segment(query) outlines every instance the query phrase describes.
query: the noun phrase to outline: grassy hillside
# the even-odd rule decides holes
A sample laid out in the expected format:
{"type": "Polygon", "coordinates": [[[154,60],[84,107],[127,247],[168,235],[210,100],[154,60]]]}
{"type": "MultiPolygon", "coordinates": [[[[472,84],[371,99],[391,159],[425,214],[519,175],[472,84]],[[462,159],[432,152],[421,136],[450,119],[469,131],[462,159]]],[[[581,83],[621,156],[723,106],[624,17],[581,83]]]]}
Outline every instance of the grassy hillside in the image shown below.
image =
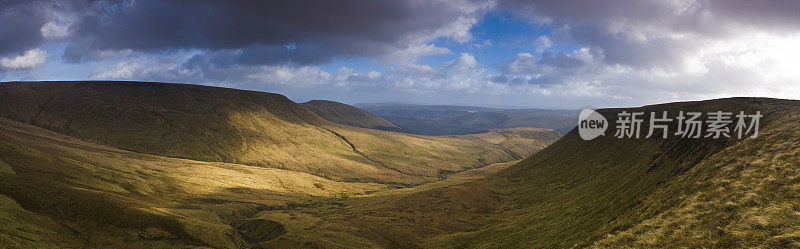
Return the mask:
{"type": "Polygon", "coordinates": [[[758,139],[688,139],[680,138],[620,139],[611,137],[613,126],[604,136],[585,142],[573,130],[549,146],[545,146],[560,135],[553,130],[529,128],[493,129],[482,133],[454,136],[428,137],[334,124],[277,95],[224,89],[217,95],[205,87],[161,84],[156,87],[200,90],[196,96],[215,97],[216,105],[192,113],[191,99],[171,102],[182,90],[165,90],[166,97],[140,83],[101,83],[21,84],[2,85],[1,113],[18,121],[0,117],[0,220],[0,247],[168,247],[415,248],[486,248],[655,247],[724,248],[737,247],[792,248],[800,245],[800,184],[800,101],[751,98],[736,98],[600,110],[612,123],[619,111],[722,111],[763,113],[758,139]],[[211,141],[223,131],[231,131],[231,141],[243,141],[236,151],[211,141]],[[166,139],[149,133],[143,124],[164,128],[184,139],[166,139]],[[141,153],[158,142],[187,148],[175,148],[141,153]],[[232,155],[227,158],[198,160],[175,158],[202,155],[232,155]],[[514,165],[490,163],[521,158],[546,147],[514,165]],[[423,184],[412,188],[396,189],[397,185],[423,184]],[[122,127],[131,129],[131,133],[110,132],[122,127]],[[86,114],[67,102],[92,111],[86,114]],[[122,112],[119,102],[132,105],[122,112]],[[244,101],[224,101],[228,95],[244,101]],[[168,125],[158,126],[159,114],[168,125]]]}
{"type": "MultiPolygon", "coordinates": [[[[283,209],[292,205],[305,205],[316,199],[369,193],[387,188],[387,186],[373,183],[353,183],[337,182],[308,174],[284,170],[216,162],[205,162],[156,156],[121,150],[80,140],[0,117],[0,161],[5,169],[0,175],[0,208],[4,222],[0,227],[0,247],[109,247],[173,247],[177,245],[202,245],[233,248],[249,244],[248,238],[255,236],[252,231],[237,225],[247,222],[262,222],[268,226],[271,222],[248,218],[258,210],[283,209]]],[[[278,225],[273,230],[279,233],[282,226],[278,225]]]]}
{"type": "Polygon", "coordinates": [[[335,123],[352,126],[364,128],[384,130],[388,131],[405,132],[404,129],[371,113],[349,105],[331,101],[319,100],[314,100],[300,104],[302,105],[322,118],[335,123]]]}
{"type": "MultiPolygon", "coordinates": [[[[131,135],[113,130],[112,117],[96,117],[91,113],[69,113],[74,107],[49,106],[48,103],[67,102],[70,95],[51,98],[40,108],[41,112],[26,121],[44,126],[53,117],[69,116],[63,127],[82,127],[100,130],[110,129],[118,133],[83,140],[10,119],[0,118],[0,216],[4,221],[0,228],[0,247],[23,248],[104,247],[108,248],[197,247],[236,248],[281,242],[293,232],[298,221],[305,225],[315,224],[297,217],[287,220],[270,218],[263,214],[292,214],[296,208],[323,210],[330,205],[336,206],[353,196],[370,195],[382,191],[395,190],[396,185],[371,182],[336,181],[309,173],[252,165],[174,158],[120,149],[94,142],[115,137],[170,143],[176,146],[192,145],[188,141],[148,137],[144,131],[133,129],[131,135]]],[[[462,162],[490,163],[488,158],[505,158],[512,160],[554,141],[560,134],[551,130],[536,129],[500,130],[467,136],[427,137],[331,124],[311,114],[292,123],[274,117],[280,115],[262,112],[258,115],[235,114],[228,123],[234,132],[251,131],[242,141],[283,139],[297,143],[313,141],[303,137],[310,134],[283,134],[284,138],[270,137],[274,125],[281,125],[307,132],[321,129],[346,146],[347,150],[395,174],[385,178],[392,180],[407,178],[422,181],[436,181],[437,186],[446,186],[497,171],[507,164],[460,172],[475,165],[458,165],[462,162]],[[514,141],[529,143],[532,147],[500,146],[514,141]]],[[[63,83],[65,88],[12,87],[5,89],[5,97],[17,97],[7,102],[22,101],[26,95],[35,103],[38,90],[57,95],[73,93],[72,97],[81,96],[80,83],[63,83]],[[25,95],[14,91],[32,91],[36,94],[25,95]]],[[[119,118],[146,113],[168,113],[173,117],[195,120],[198,116],[214,120],[214,113],[177,113],[160,109],[165,106],[175,109],[173,105],[138,103],[138,114],[121,114],[119,118]]],[[[169,126],[171,131],[199,139],[192,140],[204,146],[204,137],[186,131],[206,131],[217,124],[210,122],[203,126],[191,124],[169,126]]],[[[346,233],[336,233],[336,241],[352,246],[373,244],[346,233]]],[[[27,114],[28,105],[3,106],[9,116],[27,114]]],[[[347,165],[337,165],[336,173],[353,177],[378,173],[359,171],[351,174],[347,165]]],[[[105,87],[89,85],[103,90],[83,100],[91,103],[103,98],[105,87]]],[[[84,106],[90,110],[108,108],[117,104],[109,102],[100,107],[84,106]]],[[[64,133],[95,134],[99,132],[65,130],[64,133]]],[[[327,158],[300,158],[308,154],[298,154],[296,160],[319,160],[327,158]]],[[[318,149],[324,145],[311,143],[305,149],[318,149]]],[[[136,126],[115,121],[116,125],[136,126]]],[[[296,113],[308,113],[299,108],[296,113]]]]}
{"type": "MultiPolygon", "coordinates": [[[[298,210],[302,214],[323,217],[324,224],[299,230],[293,238],[306,239],[333,246],[343,246],[334,239],[327,237],[314,238],[309,236],[322,230],[344,232],[371,242],[378,246],[397,247],[517,248],[620,247],[750,247],[754,246],[784,248],[798,246],[797,229],[800,225],[797,213],[800,197],[792,194],[799,185],[795,180],[800,130],[800,101],[738,98],[697,102],[675,103],[631,109],[645,112],[667,110],[763,112],[760,138],[743,140],[729,139],[618,139],[605,136],[591,141],[582,141],[574,131],[535,155],[488,178],[460,185],[433,189],[390,198],[357,198],[340,207],[331,207],[328,211],[298,210]]],[[[622,109],[602,110],[609,120],[615,120],[615,114],[622,109]]]]}
{"type": "Polygon", "coordinates": [[[503,128],[526,127],[533,127],[553,129],[561,133],[565,133],[572,129],[577,118],[577,111],[561,110],[519,109],[501,109],[464,106],[439,106],[392,104],[363,104],[358,106],[417,134],[430,135],[456,135],[473,133],[484,130],[503,128]]]}
{"type": "MultiPolygon", "coordinates": [[[[571,247],[575,245],[590,245],[596,240],[638,224],[644,227],[641,231],[653,232],[659,228],[642,223],[653,216],[671,213],[672,209],[681,207],[680,201],[690,200],[699,191],[747,195],[734,189],[723,190],[710,185],[700,185],[698,180],[715,182],[723,179],[710,178],[712,172],[720,173],[719,164],[728,164],[734,158],[744,163],[754,163],[749,158],[765,152],[777,157],[786,151],[767,150],[774,144],[796,146],[800,144],[783,138],[796,136],[800,131],[785,126],[797,122],[798,102],[762,99],[723,99],[700,102],[677,103],[644,107],[635,110],[644,112],[667,110],[673,113],[679,110],[706,111],[739,111],[754,112],[759,109],[765,116],[760,126],[764,130],[781,129],[783,137],[763,135],[757,139],[740,141],[733,139],[724,140],[656,139],[622,140],[606,137],[586,142],[571,132],[561,140],[534,156],[481,183],[507,198],[505,209],[482,229],[462,238],[464,243],[475,246],[571,247]]],[[[691,231],[682,235],[654,232],[663,236],[661,241],[651,241],[651,234],[639,233],[633,236],[656,245],[672,247],[728,247],[725,233],[715,232],[715,226],[729,222],[739,214],[732,209],[707,207],[703,216],[710,215],[714,218],[698,222],[704,226],[691,228],[677,222],[672,225],[691,231]],[[683,241],[673,240],[673,236],[684,237],[683,241]]],[[[725,180],[734,185],[756,187],[748,178],[730,177],[725,180]]],[[[798,199],[765,197],[771,201],[800,203],[798,199]]],[[[612,247],[635,246],[631,241],[621,240],[621,243],[609,243],[612,247]]],[[[610,120],[615,120],[618,110],[607,110],[603,113],[610,120]]],[[[748,233],[763,233],[759,228],[751,227],[748,233]]],[[[742,239],[732,245],[745,245],[742,239]]],[[[767,163],[761,167],[771,168],[775,166],[767,163]]],[[[781,173],[771,177],[782,177],[781,173]]]]}
{"type": "Polygon", "coordinates": [[[135,82],[13,82],[0,84],[0,116],[26,123],[108,146],[149,154],[206,161],[234,163],[304,172],[334,180],[391,183],[403,185],[414,185],[438,179],[443,172],[455,172],[494,163],[514,160],[517,156],[509,153],[503,146],[473,139],[426,137],[345,126],[326,121],[304,107],[276,94],[195,85],[135,82]]]}
{"type": "Polygon", "coordinates": [[[772,110],[768,117],[769,124],[759,134],[759,138],[746,140],[733,144],[696,166],[667,185],[642,199],[642,203],[628,213],[625,219],[618,219],[591,240],[587,240],[584,244],[594,247],[618,247],[623,246],[646,247],[667,244],[683,247],[731,247],[794,248],[800,247],[800,195],[796,194],[800,186],[800,160],[800,104],[796,101],[789,102],[763,101],[760,105],[772,110]]]}
{"type": "Polygon", "coordinates": [[[524,159],[543,149],[559,139],[562,135],[556,131],[549,129],[526,127],[515,127],[517,128],[496,129],[492,129],[473,134],[453,136],[463,138],[474,138],[486,141],[500,146],[508,153],[512,155],[517,159],[524,159]]]}

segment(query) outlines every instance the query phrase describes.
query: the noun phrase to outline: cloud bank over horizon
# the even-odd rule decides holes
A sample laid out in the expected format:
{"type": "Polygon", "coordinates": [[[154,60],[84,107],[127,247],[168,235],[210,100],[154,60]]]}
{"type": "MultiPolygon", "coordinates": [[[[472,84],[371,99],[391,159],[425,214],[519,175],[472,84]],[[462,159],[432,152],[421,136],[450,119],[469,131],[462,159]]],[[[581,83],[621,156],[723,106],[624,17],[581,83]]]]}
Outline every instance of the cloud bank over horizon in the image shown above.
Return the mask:
{"type": "Polygon", "coordinates": [[[663,102],[737,96],[800,98],[800,11],[800,1],[692,0],[658,1],[654,0],[574,1],[463,0],[289,1],[250,2],[238,1],[104,1],[100,0],[32,1],[10,0],[0,4],[0,80],[131,80],[193,83],[282,93],[296,100],[329,99],[347,103],[392,102],[517,107],[559,108],[632,106],[663,102]]]}

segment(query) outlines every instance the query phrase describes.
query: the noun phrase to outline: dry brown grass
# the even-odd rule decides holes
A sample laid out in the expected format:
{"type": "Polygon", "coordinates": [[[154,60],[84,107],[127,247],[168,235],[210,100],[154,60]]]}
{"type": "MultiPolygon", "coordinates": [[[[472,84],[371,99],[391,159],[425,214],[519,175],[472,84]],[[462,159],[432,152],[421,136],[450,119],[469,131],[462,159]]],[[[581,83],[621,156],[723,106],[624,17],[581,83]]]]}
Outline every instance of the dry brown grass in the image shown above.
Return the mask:
{"type": "MultiPolygon", "coordinates": [[[[22,202],[23,207],[67,222],[63,226],[95,219],[119,228],[120,232],[137,234],[156,228],[166,231],[167,238],[187,236],[183,239],[218,246],[236,246],[238,235],[228,223],[253,210],[304,203],[313,198],[363,194],[387,188],[383,184],[371,183],[338,182],[305,173],[243,165],[176,159],[130,152],[90,143],[17,122],[0,118],[0,158],[14,170],[17,174],[2,174],[0,192],[22,202]],[[48,192],[59,193],[54,199],[43,194],[48,192]],[[150,224],[141,219],[154,219],[150,224]],[[107,209],[101,213],[98,209],[107,209]]],[[[86,237],[90,246],[106,239],[116,241],[115,239],[86,237]]],[[[33,216],[20,213],[14,218],[23,223],[33,216]]],[[[96,227],[89,226],[78,230],[91,234],[96,227]]],[[[59,225],[53,229],[65,229],[59,225]]]]}
{"type": "MultiPolygon", "coordinates": [[[[375,204],[374,199],[358,197],[394,188],[385,184],[335,181],[306,173],[287,170],[218,162],[207,162],[150,155],[122,150],[77,139],[11,120],[0,118],[0,158],[4,171],[0,175],[0,193],[21,201],[21,208],[10,202],[9,220],[18,227],[30,227],[25,229],[6,228],[7,233],[15,235],[5,240],[4,245],[23,245],[29,236],[56,235],[54,240],[32,239],[41,245],[59,247],[74,243],[93,247],[101,245],[159,247],[179,244],[235,247],[258,242],[247,241],[231,224],[248,219],[262,219],[275,220],[286,227],[288,234],[268,243],[305,243],[318,234],[327,234],[332,241],[353,245],[378,246],[361,234],[354,235],[335,230],[322,231],[305,223],[319,218],[291,210],[333,210],[343,201],[370,208],[400,210],[390,204],[375,204]],[[305,217],[309,220],[283,222],[287,215],[305,217]],[[299,228],[310,229],[313,233],[305,235],[299,228]],[[303,240],[291,240],[292,236],[302,236],[303,240]],[[45,222],[30,223],[38,217],[45,222]],[[75,228],[77,233],[62,232],[75,228]],[[263,211],[276,209],[288,211],[263,211]]],[[[330,127],[352,136],[354,146],[363,143],[385,144],[382,149],[396,149],[429,163],[426,167],[451,167],[456,170],[472,169],[451,175],[446,179],[414,188],[377,194],[375,198],[392,198],[430,191],[479,178],[500,170],[511,164],[491,165],[477,169],[459,166],[414,145],[434,146],[441,153],[459,149],[462,144],[473,144],[474,150],[462,153],[479,153],[481,145],[470,138],[450,137],[437,138],[368,131],[360,133],[358,129],[340,126],[330,127]],[[394,147],[386,141],[397,141],[394,147]]],[[[423,212],[432,212],[429,218],[444,212],[431,203],[423,212]]],[[[362,210],[335,219],[341,221],[373,211],[362,210]]],[[[363,217],[376,226],[393,218],[389,217],[377,219],[363,217]]],[[[454,198],[445,205],[461,206],[461,198],[454,198]]],[[[366,150],[363,155],[380,157],[379,151],[366,150]]],[[[318,225],[334,226],[327,220],[318,225]]],[[[474,199],[470,206],[484,201],[474,199]]],[[[452,227],[444,223],[437,226],[452,227]]]]}
{"type": "Polygon", "coordinates": [[[639,222],[630,228],[609,234],[595,243],[594,247],[618,247],[622,246],[651,247],[667,244],[685,247],[738,247],[761,248],[789,248],[800,247],[800,195],[796,194],[800,186],[800,135],[800,114],[794,111],[775,113],[776,120],[760,132],[759,138],[740,142],[694,168],[670,186],[648,198],[645,204],[653,206],[670,192],[686,193],[674,207],[663,210],[656,216],[639,222]]]}

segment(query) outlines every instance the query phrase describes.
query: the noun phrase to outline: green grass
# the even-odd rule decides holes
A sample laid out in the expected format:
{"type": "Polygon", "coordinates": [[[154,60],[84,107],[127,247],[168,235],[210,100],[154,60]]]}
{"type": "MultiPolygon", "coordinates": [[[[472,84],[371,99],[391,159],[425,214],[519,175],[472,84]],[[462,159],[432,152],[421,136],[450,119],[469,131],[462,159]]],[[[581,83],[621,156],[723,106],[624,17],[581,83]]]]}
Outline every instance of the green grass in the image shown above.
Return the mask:
{"type": "Polygon", "coordinates": [[[55,248],[53,238],[59,237],[59,234],[46,228],[47,224],[47,220],[42,217],[25,210],[15,201],[3,195],[0,195],[0,225],[0,247],[7,248],[55,248]]]}
{"type": "Polygon", "coordinates": [[[15,174],[15,172],[11,166],[7,163],[1,160],[0,161],[0,174],[15,174]]]}

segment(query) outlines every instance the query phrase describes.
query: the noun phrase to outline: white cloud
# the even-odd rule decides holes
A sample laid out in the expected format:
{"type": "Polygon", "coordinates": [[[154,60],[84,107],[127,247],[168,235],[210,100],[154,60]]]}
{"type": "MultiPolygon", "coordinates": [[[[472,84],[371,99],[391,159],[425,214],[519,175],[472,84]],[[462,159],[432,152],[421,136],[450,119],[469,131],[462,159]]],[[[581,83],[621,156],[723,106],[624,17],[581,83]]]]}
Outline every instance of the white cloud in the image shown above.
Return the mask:
{"type": "Polygon", "coordinates": [[[509,64],[506,70],[513,74],[528,74],[535,73],[537,65],[536,66],[535,58],[532,54],[528,53],[519,53],[509,64]]]}
{"type": "Polygon", "coordinates": [[[747,96],[789,98],[800,99],[800,70],[795,70],[800,63],[800,34],[771,34],[767,32],[753,32],[722,40],[708,41],[704,47],[695,49],[693,53],[681,56],[679,65],[668,67],[640,68],[631,66],[605,63],[602,59],[602,54],[594,53],[588,48],[582,48],[564,56],[582,61],[579,68],[564,68],[538,64],[533,55],[526,53],[518,54],[507,66],[507,72],[513,74],[506,77],[510,83],[536,85],[548,90],[550,95],[576,97],[584,103],[599,106],[624,106],[639,105],[673,101],[705,99],[738,96],[747,96]],[[539,78],[527,76],[532,73],[541,73],[539,78]]]}
{"type": "Polygon", "coordinates": [[[44,38],[61,38],[65,37],[69,35],[69,26],[61,23],[53,22],[55,21],[51,21],[44,24],[40,30],[44,38]]]}
{"type": "MultiPolygon", "coordinates": [[[[468,43],[472,38],[471,29],[478,23],[480,18],[495,5],[494,1],[478,1],[457,0],[453,1],[442,1],[458,8],[461,14],[453,21],[448,23],[437,29],[431,30],[426,30],[409,36],[399,44],[407,44],[407,47],[390,51],[381,56],[381,60],[386,63],[395,64],[413,64],[418,59],[425,56],[444,54],[452,52],[446,48],[436,46],[430,42],[443,37],[459,43],[468,43]]],[[[481,46],[490,46],[491,42],[487,41],[481,46]]]]}
{"type": "Polygon", "coordinates": [[[449,49],[441,47],[436,46],[432,44],[418,44],[420,45],[410,46],[404,49],[399,50],[395,50],[382,56],[382,60],[384,63],[395,64],[406,64],[413,63],[419,58],[432,55],[446,54],[451,52],[449,49]]]}
{"type": "Polygon", "coordinates": [[[414,94],[448,93],[449,94],[471,94],[480,93],[490,95],[509,93],[508,85],[493,82],[485,75],[486,69],[479,66],[480,65],[473,55],[469,53],[461,53],[456,59],[447,62],[438,68],[434,68],[428,65],[424,65],[410,64],[393,67],[388,71],[382,74],[382,78],[384,85],[392,90],[414,94]]]}
{"type": "Polygon", "coordinates": [[[319,67],[313,66],[293,67],[287,66],[260,66],[253,72],[245,75],[243,78],[252,82],[261,82],[269,84],[274,84],[293,87],[310,87],[316,85],[329,83],[332,78],[333,78],[331,74],[322,70],[319,67]]]}
{"type": "Polygon", "coordinates": [[[548,36],[540,36],[536,39],[535,44],[537,53],[541,53],[553,46],[553,42],[551,40],[548,36]]]}
{"type": "Polygon", "coordinates": [[[461,72],[474,68],[478,65],[476,60],[472,54],[468,53],[461,53],[461,54],[458,59],[455,60],[448,63],[454,70],[461,72]]]}
{"type": "Polygon", "coordinates": [[[372,80],[376,80],[380,78],[382,74],[380,72],[374,71],[370,71],[367,75],[368,78],[372,80]]]}
{"type": "Polygon", "coordinates": [[[0,69],[7,70],[25,70],[35,68],[41,66],[46,61],[47,54],[44,50],[38,49],[29,50],[23,54],[16,56],[12,56],[4,57],[0,58],[0,69]]]}
{"type": "Polygon", "coordinates": [[[141,73],[144,66],[142,64],[131,61],[124,61],[117,64],[113,69],[96,73],[91,76],[91,80],[109,80],[130,79],[137,76],[141,73]]]}

